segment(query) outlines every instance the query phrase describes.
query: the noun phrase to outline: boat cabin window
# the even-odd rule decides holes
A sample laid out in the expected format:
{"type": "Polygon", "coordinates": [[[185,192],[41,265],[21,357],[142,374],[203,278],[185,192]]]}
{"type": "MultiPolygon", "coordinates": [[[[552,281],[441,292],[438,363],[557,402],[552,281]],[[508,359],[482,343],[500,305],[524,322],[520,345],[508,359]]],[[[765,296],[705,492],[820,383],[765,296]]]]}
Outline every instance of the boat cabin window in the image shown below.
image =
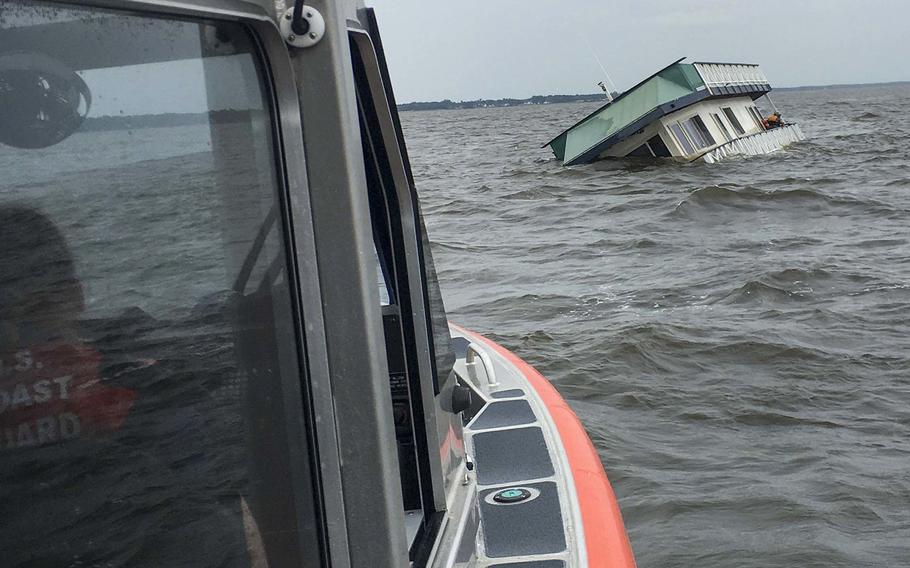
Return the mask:
{"type": "Polygon", "coordinates": [[[690,121],[684,121],[679,123],[685,132],[689,140],[696,149],[704,148],[705,144],[698,131],[690,121]]]}
{"type": "Polygon", "coordinates": [[[649,146],[647,142],[632,150],[627,156],[632,157],[655,157],[649,146]]]}
{"type": "MultiPolygon", "coordinates": [[[[692,145],[699,150],[714,144],[713,137],[704,129],[699,128],[700,119],[696,116],[680,123],[692,145]]],[[[701,127],[705,126],[701,122],[701,127]]]]}
{"type": "Polygon", "coordinates": [[[748,108],[753,119],[757,127],[762,130],[764,129],[763,124],[763,119],[759,110],[754,106],[747,107],[748,108]]]}
{"type": "Polygon", "coordinates": [[[679,123],[673,123],[668,125],[668,127],[683,150],[686,155],[689,155],[695,153],[695,149],[681,126],[679,123]]]}
{"type": "Polygon", "coordinates": [[[712,146],[716,143],[713,137],[702,119],[698,114],[686,121],[688,132],[690,124],[697,131],[698,137],[703,144],[701,148],[712,146]]]}
{"type": "Polygon", "coordinates": [[[697,149],[702,149],[707,145],[700,133],[690,119],[685,121],[680,123],[693,146],[697,149]]]}
{"type": "Polygon", "coordinates": [[[711,135],[711,132],[708,127],[698,114],[689,119],[696,127],[699,133],[705,140],[710,147],[718,143],[714,141],[714,136],[711,135]]]}
{"type": "Polygon", "coordinates": [[[723,107],[722,111],[729,121],[737,135],[741,136],[745,134],[745,131],[741,124],[737,118],[732,108],[728,107],[723,107]]]}
{"type": "Polygon", "coordinates": [[[712,117],[719,130],[720,130],[725,138],[728,142],[734,140],[730,133],[720,116],[716,114],[712,113],[712,117]]]}
{"type": "Polygon", "coordinates": [[[672,155],[660,136],[661,135],[656,135],[650,139],[649,139],[647,143],[655,157],[669,157],[672,155]]]}
{"type": "Polygon", "coordinates": [[[254,39],[242,24],[169,19],[26,1],[5,1],[0,26],[4,54],[0,54],[0,354],[0,500],[3,504],[3,566],[208,567],[323,566],[324,534],[314,477],[316,462],[306,418],[306,370],[286,242],[283,176],[278,170],[269,88],[254,39]]]}
{"type": "Polygon", "coordinates": [[[380,302],[380,306],[387,306],[391,305],[392,292],[391,283],[391,273],[390,275],[391,262],[386,260],[381,259],[378,251],[374,248],[375,258],[377,269],[377,278],[380,302]]]}

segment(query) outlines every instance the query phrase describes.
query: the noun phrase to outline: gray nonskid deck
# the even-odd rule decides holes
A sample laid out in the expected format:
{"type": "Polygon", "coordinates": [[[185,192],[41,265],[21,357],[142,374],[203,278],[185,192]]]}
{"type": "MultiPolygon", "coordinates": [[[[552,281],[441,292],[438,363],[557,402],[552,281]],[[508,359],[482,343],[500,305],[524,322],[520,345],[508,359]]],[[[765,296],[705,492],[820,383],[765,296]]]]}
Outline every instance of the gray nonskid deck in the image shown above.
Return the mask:
{"type": "Polygon", "coordinates": [[[527,480],[546,478],[553,476],[554,468],[541,429],[537,427],[501,430],[478,433],[472,437],[478,484],[484,486],[488,486],[527,480]]]}
{"type": "Polygon", "coordinates": [[[512,426],[516,426],[535,423],[537,419],[527,400],[508,400],[500,402],[492,402],[486,405],[476,418],[471,422],[470,428],[475,431],[512,426]]]}
{"type": "Polygon", "coordinates": [[[523,397],[526,393],[521,389],[512,389],[508,390],[498,391],[491,394],[491,397],[495,399],[501,399],[517,397],[523,397]]]}
{"type": "MultiPolygon", "coordinates": [[[[495,391],[486,393],[487,404],[465,428],[465,444],[475,463],[475,476],[481,522],[477,543],[477,566],[488,568],[561,568],[583,564],[584,553],[579,532],[574,489],[561,441],[546,413],[546,408],[526,379],[514,367],[490,350],[499,383],[495,391]],[[516,504],[500,504],[492,500],[492,495],[506,488],[521,488],[535,491],[534,497],[516,504]]],[[[465,370],[463,356],[456,362],[456,370],[465,370]]]]}
{"type": "Polygon", "coordinates": [[[480,510],[483,521],[484,542],[486,555],[493,558],[524,556],[559,553],[566,550],[566,542],[562,520],[559,498],[555,482],[538,483],[522,486],[540,491],[536,497],[527,501],[513,504],[500,504],[493,502],[488,497],[499,492],[499,488],[480,492],[480,510]]]}

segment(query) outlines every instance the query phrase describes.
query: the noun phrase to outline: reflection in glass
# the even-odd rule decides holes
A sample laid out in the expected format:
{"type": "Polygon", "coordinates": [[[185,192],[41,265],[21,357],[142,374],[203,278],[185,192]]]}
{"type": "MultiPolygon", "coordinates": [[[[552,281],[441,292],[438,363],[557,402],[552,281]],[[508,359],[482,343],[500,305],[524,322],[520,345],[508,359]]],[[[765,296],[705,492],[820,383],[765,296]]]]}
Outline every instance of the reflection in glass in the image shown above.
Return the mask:
{"type": "MultiPolygon", "coordinates": [[[[0,357],[0,489],[3,566],[319,566],[317,532],[303,420],[286,420],[301,411],[300,366],[285,261],[272,142],[271,117],[253,44],[244,28],[233,24],[198,24],[20,2],[4,2],[0,28],[5,52],[38,54],[72,70],[91,92],[92,105],[79,104],[86,117],[73,132],[45,146],[0,143],[0,357]]],[[[2,97],[19,96],[7,80],[2,97]]]]}

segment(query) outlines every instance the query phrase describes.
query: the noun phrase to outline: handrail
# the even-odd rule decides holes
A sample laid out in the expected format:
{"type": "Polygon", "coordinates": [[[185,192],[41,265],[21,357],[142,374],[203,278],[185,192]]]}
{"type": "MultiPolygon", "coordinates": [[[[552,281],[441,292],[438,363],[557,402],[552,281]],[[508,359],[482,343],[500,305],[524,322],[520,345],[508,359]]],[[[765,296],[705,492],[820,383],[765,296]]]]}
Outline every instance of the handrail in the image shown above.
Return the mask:
{"type": "Polygon", "coordinates": [[[494,387],[500,385],[497,381],[492,360],[487,352],[480,346],[473,342],[467,346],[466,359],[466,364],[476,368],[476,357],[479,357],[483,367],[487,381],[488,388],[483,390],[489,391],[489,387],[494,387]]]}
{"type": "Polygon", "coordinates": [[[722,86],[768,84],[768,80],[764,73],[758,65],[746,64],[695,63],[693,65],[709,89],[713,86],[722,86]]]}
{"type": "Polygon", "coordinates": [[[695,157],[692,161],[702,158],[709,164],[731,155],[752,155],[765,154],[779,149],[788,144],[805,139],[803,132],[796,123],[788,123],[780,127],[773,128],[737,138],[715,147],[695,157]]]}

